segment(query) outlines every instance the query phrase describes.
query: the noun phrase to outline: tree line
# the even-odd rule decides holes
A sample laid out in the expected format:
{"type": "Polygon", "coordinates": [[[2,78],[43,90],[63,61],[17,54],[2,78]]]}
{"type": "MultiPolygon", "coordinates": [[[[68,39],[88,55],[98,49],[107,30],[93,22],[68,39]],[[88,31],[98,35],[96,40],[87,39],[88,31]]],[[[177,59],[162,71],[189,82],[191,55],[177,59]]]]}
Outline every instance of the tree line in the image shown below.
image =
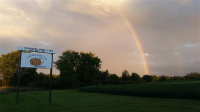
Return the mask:
{"type": "MultiPolygon", "coordinates": [[[[93,53],[91,52],[87,53],[83,52],[78,52],[71,50],[67,50],[60,55],[58,60],[54,62],[54,66],[60,71],[60,74],[58,75],[53,74],[52,84],[52,88],[55,89],[61,89],[76,88],[84,86],[96,85],[117,84],[127,84],[147,82],[158,81],[184,80],[196,79],[200,79],[200,73],[194,72],[195,73],[190,73],[185,76],[174,76],[172,77],[163,75],[159,76],[153,75],[143,75],[143,77],[141,77],[136,73],[131,73],[131,74],[126,70],[123,71],[120,77],[115,74],[110,74],[108,70],[102,71],[101,69],[100,71],[102,62],[100,58],[93,53]]],[[[12,86],[16,87],[18,78],[18,67],[19,63],[20,53],[19,51],[13,51],[13,52],[6,54],[2,54],[0,57],[0,74],[3,74],[3,80],[0,80],[0,86],[12,86]]],[[[37,73],[37,68],[21,68],[20,86],[34,88],[48,89],[50,81],[49,80],[50,75],[42,73],[43,72],[37,73]]]]}

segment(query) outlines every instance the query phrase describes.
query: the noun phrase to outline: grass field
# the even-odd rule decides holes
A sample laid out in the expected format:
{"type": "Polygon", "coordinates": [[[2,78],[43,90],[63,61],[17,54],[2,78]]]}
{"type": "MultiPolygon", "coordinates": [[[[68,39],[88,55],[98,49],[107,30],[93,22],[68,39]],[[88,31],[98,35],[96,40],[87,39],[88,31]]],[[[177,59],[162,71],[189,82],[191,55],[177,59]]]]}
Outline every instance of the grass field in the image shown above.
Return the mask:
{"type": "Polygon", "coordinates": [[[95,93],[88,93],[80,92],[77,90],[53,90],[52,93],[52,103],[48,103],[49,93],[49,91],[40,91],[24,92],[20,92],[19,95],[19,103],[20,104],[16,105],[16,93],[5,94],[1,94],[0,97],[0,112],[199,112],[200,108],[200,100],[186,100],[170,99],[148,98],[138,97],[124,96],[114,95],[95,93]]]}

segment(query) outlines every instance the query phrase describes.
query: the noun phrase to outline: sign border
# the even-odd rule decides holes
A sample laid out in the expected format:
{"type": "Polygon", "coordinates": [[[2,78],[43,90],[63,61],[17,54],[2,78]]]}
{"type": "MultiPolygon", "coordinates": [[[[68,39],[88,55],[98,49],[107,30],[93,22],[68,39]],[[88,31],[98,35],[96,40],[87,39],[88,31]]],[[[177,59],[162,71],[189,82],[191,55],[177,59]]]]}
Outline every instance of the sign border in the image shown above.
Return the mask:
{"type": "Polygon", "coordinates": [[[17,50],[27,51],[34,52],[45,53],[54,54],[57,52],[55,50],[43,49],[38,48],[24,47],[19,46],[18,45],[17,50]]]}

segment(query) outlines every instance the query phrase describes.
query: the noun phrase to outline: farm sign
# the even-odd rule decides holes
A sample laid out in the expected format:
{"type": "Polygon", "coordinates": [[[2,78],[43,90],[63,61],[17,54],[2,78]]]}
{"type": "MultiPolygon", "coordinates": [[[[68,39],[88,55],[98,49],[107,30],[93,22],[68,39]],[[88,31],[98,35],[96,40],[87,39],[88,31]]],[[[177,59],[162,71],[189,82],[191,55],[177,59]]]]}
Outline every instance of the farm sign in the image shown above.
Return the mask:
{"type": "Polygon", "coordinates": [[[21,60],[21,67],[36,68],[47,68],[45,69],[49,68],[48,69],[52,67],[52,55],[45,54],[41,54],[27,53],[23,53],[22,51],[21,60]]]}
{"type": "Polygon", "coordinates": [[[44,49],[36,48],[26,47],[22,47],[18,46],[17,48],[20,52],[19,70],[18,75],[17,92],[17,96],[16,105],[18,105],[19,88],[19,82],[21,74],[21,67],[32,68],[41,68],[50,69],[50,84],[49,88],[50,86],[49,99],[49,104],[51,101],[51,89],[52,73],[53,58],[53,54],[55,54],[55,50],[44,49]],[[36,52],[41,53],[43,54],[29,53],[25,53],[21,51],[23,51],[36,52]],[[49,54],[44,54],[44,53],[48,53],[49,54]]]}

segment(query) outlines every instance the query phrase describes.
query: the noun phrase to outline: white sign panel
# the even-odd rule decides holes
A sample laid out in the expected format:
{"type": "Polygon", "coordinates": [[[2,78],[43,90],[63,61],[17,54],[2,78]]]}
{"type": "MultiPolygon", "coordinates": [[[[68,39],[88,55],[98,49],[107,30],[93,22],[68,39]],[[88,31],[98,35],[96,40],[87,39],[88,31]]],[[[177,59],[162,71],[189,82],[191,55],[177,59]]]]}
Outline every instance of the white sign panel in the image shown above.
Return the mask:
{"type": "Polygon", "coordinates": [[[18,46],[18,50],[26,51],[35,52],[44,53],[48,53],[55,54],[57,52],[54,50],[44,49],[36,48],[26,47],[22,47],[18,46]]]}
{"type": "Polygon", "coordinates": [[[44,68],[48,69],[52,67],[52,55],[45,54],[41,54],[27,53],[23,53],[22,51],[21,60],[21,67],[36,68],[44,68]]]}

